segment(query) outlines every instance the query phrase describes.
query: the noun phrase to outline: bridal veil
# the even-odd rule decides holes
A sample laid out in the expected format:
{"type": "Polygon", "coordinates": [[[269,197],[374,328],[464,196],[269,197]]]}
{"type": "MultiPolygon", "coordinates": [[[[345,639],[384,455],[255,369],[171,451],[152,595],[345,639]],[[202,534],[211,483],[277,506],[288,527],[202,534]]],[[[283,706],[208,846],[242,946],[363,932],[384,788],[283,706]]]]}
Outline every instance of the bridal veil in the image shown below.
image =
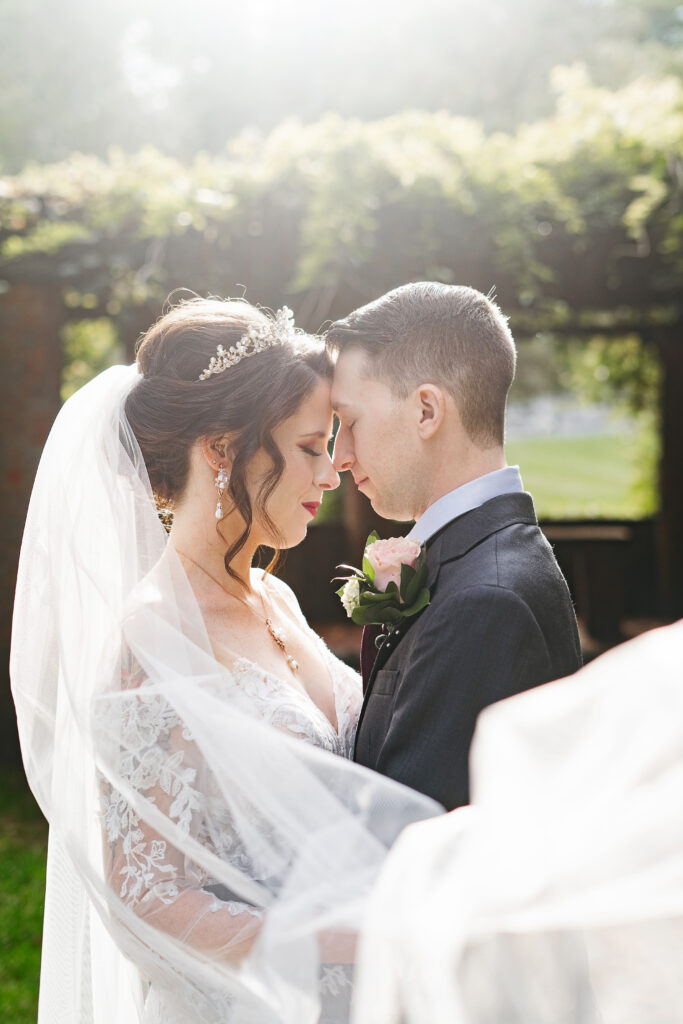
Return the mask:
{"type": "Polygon", "coordinates": [[[673,1024],[681,1019],[683,999],[683,621],[617,647],[572,676],[494,705],[480,715],[471,756],[473,806],[408,828],[389,855],[371,900],[361,951],[355,1020],[359,1024],[673,1024]]]}
{"type": "Polygon", "coordinates": [[[197,602],[158,517],[142,456],[123,412],[125,397],[139,379],[135,367],[112,367],[75,394],[61,410],[43,452],[29,509],[19,568],[12,646],[11,675],[27,779],[50,825],[39,1024],[157,1024],[343,1021],[348,1010],[329,995],[342,986],[349,937],[357,932],[367,895],[390,845],[406,824],[438,813],[439,808],[426,798],[242,713],[231,699],[235,679],[214,659],[197,602]]]}

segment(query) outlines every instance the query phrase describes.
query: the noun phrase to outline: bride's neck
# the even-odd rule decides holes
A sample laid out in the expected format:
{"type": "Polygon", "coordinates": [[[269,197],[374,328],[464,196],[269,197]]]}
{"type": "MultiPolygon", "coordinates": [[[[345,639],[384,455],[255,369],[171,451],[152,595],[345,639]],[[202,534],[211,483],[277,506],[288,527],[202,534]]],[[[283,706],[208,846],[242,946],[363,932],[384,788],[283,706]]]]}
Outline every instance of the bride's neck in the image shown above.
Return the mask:
{"type": "MultiPolygon", "coordinates": [[[[237,584],[225,573],[224,555],[241,535],[244,529],[244,522],[237,512],[219,521],[207,514],[210,510],[195,507],[192,503],[184,503],[175,509],[169,540],[178,552],[187,556],[204,570],[225,585],[228,590],[233,590],[237,584]]],[[[259,544],[252,531],[246,543],[231,561],[231,567],[246,584],[248,593],[251,589],[250,568],[259,544]]]]}

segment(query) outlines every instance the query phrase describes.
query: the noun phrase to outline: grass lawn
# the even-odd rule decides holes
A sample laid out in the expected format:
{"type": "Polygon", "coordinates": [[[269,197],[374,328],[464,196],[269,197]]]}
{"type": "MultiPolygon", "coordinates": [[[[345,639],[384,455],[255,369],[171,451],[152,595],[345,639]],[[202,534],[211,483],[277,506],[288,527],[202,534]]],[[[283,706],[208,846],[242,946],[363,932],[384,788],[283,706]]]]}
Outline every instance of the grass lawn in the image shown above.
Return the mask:
{"type": "Polygon", "coordinates": [[[0,1021],[4,1024],[36,1024],[45,876],[47,826],[28,789],[22,771],[1,768],[0,773],[0,1021]]]}
{"type": "Polygon", "coordinates": [[[640,518],[645,511],[634,489],[636,473],[633,439],[627,436],[609,436],[533,439],[512,442],[506,445],[508,464],[519,464],[525,487],[534,497],[537,512],[540,518],[640,518]]]}

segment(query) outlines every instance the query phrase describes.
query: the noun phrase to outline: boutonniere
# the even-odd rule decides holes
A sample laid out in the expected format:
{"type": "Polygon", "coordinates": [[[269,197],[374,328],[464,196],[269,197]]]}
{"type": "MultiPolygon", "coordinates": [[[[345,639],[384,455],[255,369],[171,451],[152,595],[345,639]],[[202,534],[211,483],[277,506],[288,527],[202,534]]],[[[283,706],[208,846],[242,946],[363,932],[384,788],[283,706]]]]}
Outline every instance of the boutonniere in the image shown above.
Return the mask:
{"type": "Polygon", "coordinates": [[[337,592],[348,615],[355,624],[364,626],[374,624],[394,627],[402,620],[418,613],[428,605],[430,600],[430,590],[425,586],[428,570],[426,562],[426,549],[415,541],[404,538],[379,539],[374,531],[367,539],[361,569],[345,565],[337,567],[350,570],[354,575],[337,578],[345,580],[344,584],[337,592]]]}

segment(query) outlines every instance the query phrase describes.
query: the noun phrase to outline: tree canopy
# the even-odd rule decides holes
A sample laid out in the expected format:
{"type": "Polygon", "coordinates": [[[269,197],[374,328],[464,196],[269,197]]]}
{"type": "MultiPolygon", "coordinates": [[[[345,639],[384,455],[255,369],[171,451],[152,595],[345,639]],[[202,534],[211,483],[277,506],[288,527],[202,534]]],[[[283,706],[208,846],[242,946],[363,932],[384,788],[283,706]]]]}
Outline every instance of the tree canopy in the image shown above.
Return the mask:
{"type": "Polygon", "coordinates": [[[133,306],[157,306],[178,285],[225,295],[246,287],[249,299],[275,305],[287,300],[310,328],[395,285],[419,277],[470,284],[488,292],[493,286],[518,330],[626,330],[643,324],[674,323],[680,319],[683,263],[683,86],[679,79],[639,80],[616,92],[595,86],[579,66],[555,73],[556,110],[550,117],[518,127],[514,133],[485,132],[479,123],[444,113],[409,112],[368,123],[329,115],[310,125],[288,120],[266,135],[239,134],[221,155],[182,161],[147,147],[132,156],[113,149],[106,159],[86,155],[0,179],[0,276],[6,287],[21,279],[51,281],[62,288],[66,305],[87,315],[116,317],[133,306]]]}
{"type": "Polygon", "coordinates": [[[551,70],[582,59],[596,84],[617,89],[640,76],[683,73],[683,10],[677,0],[491,0],[427,0],[399,5],[393,0],[289,0],[196,0],[190,7],[182,0],[65,0],[50,5],[42,0],[0,0],[0,172],[17,172],[29,159],[51,163],[77,151],[104,156],[112,143],[130,154],[147,144],[187,161],[198,152],[221,153],[227,141],[246,127],[269,131],[285,117],[296,116],[308,124],[327,113],[373,121],[409,108],[446,112],[479,120],[486,130],[514,130],[518,124],[548,115],[552,111],[551,70]]]}

